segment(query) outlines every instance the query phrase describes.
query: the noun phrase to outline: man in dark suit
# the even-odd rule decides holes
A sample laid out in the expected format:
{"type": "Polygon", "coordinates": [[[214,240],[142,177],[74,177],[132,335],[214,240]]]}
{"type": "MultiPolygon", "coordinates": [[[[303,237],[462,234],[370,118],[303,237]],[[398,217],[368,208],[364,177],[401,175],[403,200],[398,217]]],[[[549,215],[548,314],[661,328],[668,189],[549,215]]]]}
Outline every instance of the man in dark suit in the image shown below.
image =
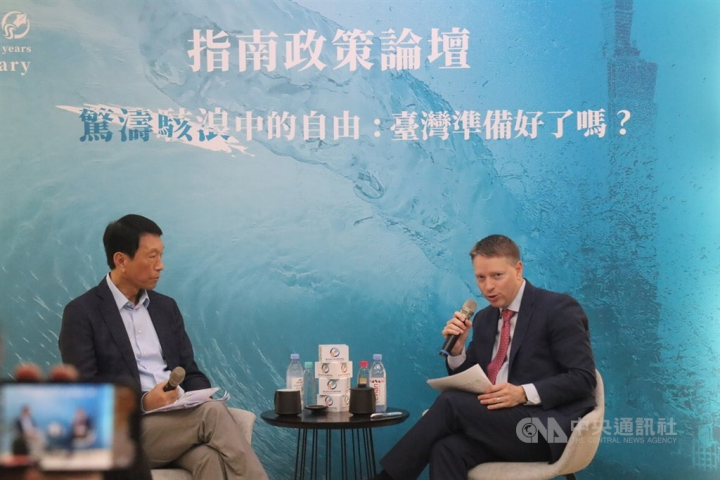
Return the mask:
{"type": "MultiPolygon", "coordinates": [[[[162,260],[163,246],[161,229],[151,220],[138,215],[127,215],[108,225],[103,240],[110,273],[97,286],[67,304],[63,316],[59,344],[63,362],[76,366],[82,380],[129,378],[142,392],[142,410],[148,412],[174,402],[184,390],[197,390],[210,387],[210,382],[197,366],[192,347],[176,302],[171,298],[153,291],[164,267],[162,260]],[[178,389],[164,391],[171,370],[179,365],[186,370],[185,379],[178,389]]],[[[142,423],[142,444],[153,468],[171,463],[191,471],[195,479],[267,479],[267,475],[250,445],[243,440],[231,415],[222,403],[208,402],[196,408],[144,415],[142,423]]]]}
{"type": "Polygon", "coordinates": [[[12,451],[14,455],[29,455],[31,446],[36,447],[42,443],[41,431],[39,432],[32,416],[30,406],[24,405],[21,410],[20,414],[15,422],[15,437],[12,443],[12,451]]]}
{"type": "Polygon", "coordinates": [[[490,306],[477,313],[472,323],[457,311],[444,328],[443,335],[459,335],[447,361],[449,374],[461,372],[477,364],[486,372],[493,386],[480,395],[459,391],[443,392],[428,411],[381,461],[384,470],[376,478],[397,480],[416,479],[429,462],[431,480],[466,480],[468,471],[478,464],[493,461],[556,461],[566,446],[561,435],[550,436],[550,443],[537,431],[538,422],[551,433],[559,427],[567,438],[571,432],[571,422],[583,416],[595,406],[593,393],[596,383],[594,358],[590,342],[587,318],[580,305],[569,296],[534,287],[523,278],[523,268],[518,247],[510,238],[500,235],[492,235],[478,242],[470,252],[477,284],[490,306]],[[465,347],[472,326],[473,337],[465,347]]]}

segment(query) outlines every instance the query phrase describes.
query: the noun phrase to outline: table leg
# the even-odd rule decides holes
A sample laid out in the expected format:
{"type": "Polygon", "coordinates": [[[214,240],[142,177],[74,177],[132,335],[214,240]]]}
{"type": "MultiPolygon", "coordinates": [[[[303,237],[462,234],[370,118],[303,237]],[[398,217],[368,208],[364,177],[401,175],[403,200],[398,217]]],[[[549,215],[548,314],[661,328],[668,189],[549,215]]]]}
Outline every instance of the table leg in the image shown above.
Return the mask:
{"type": "Polygon", "coordinates": [[[372,429],[368,428],[363,428],[362,430],[363,444],[365,452],[365,456],[366,468],[369,478],[373,478],[376,474],[375,458],[374,445],[372,433],[372,429]]]}
{"type": "Polygon", "coordinates": [[[303,480],[304,476],[305,460],[305,451],[307,432],[306,430],[298,430],[298,434],[296,450],[296,455],[294,476],[294,480],[303,480]]]}
{"type": "Polygon", "coordinates": [[[341,442],[341,475],[343,480],[347,480],[348,471],[347,458],[347,444],[346,433],[344,429],[340,430],[341,442]]]}
{"type": "Polygon", "coordinates": [[[370,455],[370,462],[371,468],[369,471],[369,478],[373,478],[377,475],[376,468],[376,461],[375,456],[374,445],[373,434],[372,429],[367,429],[369,435],[370,455]]]}
{"type": "Polygon", "coordinates": [[[359,438],[357,430],[352,429],[351,434],[352,442],[353,464],[353,469],[355,474],[354,479],[359,480],[358,475],[358,470],[360,470],[360,478],[362,478],[362,465],[360,453],[361,453],[360,444],[359,438]]]}
{"type": "Polygon", "coordinates": [[[312,441],[311,458],[310,456],[311,468],[311,480],[317,480],[317,470],[318,442],[319,430],[313,430],[312,435],[313,436],[312,441]]]}
{"type": "Polygon", "coordinates": [[[332,478],[332,457],[331,453],[332,451],[331,444],[331,440],[332,430],[326,430],[326,479],[329,480],[332,478]]]}
{"type": "MultiPolygon", "coordinates": [[[[351,451],[354,475],[355,480],[371,479],[377,474],[375,457],[373,433],[371,428],[362,428],[358,429],[350,429],[351,439],[347,439],[346,429],[340,429],[340,444],[341,480],[348,480],[350,467],[348,456],[348,447],[351,451]]],[[[307,455],[310,454],[308,479],[317,480],[319,473],[318,463],[319,449],[319,437],[320,433],[318,429],[299,429],[297,439],[294,480],[305,480],[307,455]],[[308,453],[308,430],[312,430],[312,436],[310,449],[308,453]]],[[[332,470],[332,429],[326,430],[325,455],[325,480],[333,479],[332,470]]]]}
{"type": "Polygon", "coordinates": [[[370,467],[370,454],[369,456],[370,451],[368,442],[367,429],[361,429],[360,433],[362,436],[362,442],[364,453],[365,468],[369,473],[370,467]]]}

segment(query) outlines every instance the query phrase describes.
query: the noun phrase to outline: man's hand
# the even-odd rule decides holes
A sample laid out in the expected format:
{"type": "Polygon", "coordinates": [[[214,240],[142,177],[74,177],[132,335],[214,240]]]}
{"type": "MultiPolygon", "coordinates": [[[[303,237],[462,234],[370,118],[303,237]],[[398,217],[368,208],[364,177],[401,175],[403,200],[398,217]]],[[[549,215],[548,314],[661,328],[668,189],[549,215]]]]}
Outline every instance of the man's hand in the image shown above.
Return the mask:
{"type": "Polygon", "coordinates": [[[158,384],[142,398],[143,406],[143,411],[150,411],[175,402],[179,396],[179,390],[176,388],[166,392],[162,390],[168,382],[163,382],[158,384]]]}
{"type": "Polygon", "coordinates": [[[465,318],[465,315],[458,311],[456,311],[453,318],[449,320],[442,331],[442,335],[447,337],[449,335],[457,335],[459,336],[457,341],[449,353],[453,356],[456,356],[462,353],[466,341],[469,335],[472,324],[469,320],[465,318]]]}
{"type": "Polygon", "coordinates": [[[527,402],[525,391],[523,387],[514,385],[507,383],[501,383],[490,387],[485,393],[478,396],[480,403],[486,405],[491,410],[505,408],[510,408],[527,402]]]}

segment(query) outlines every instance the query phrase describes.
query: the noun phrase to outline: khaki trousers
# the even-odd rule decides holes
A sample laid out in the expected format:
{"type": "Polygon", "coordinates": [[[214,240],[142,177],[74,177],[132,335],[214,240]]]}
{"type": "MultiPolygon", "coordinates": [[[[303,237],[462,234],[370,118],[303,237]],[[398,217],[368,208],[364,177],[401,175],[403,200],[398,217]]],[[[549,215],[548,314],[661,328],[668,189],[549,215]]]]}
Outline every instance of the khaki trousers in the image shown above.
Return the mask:
{"type": "Polygon", "coordinates": [[[223,403],[217,402],[208,402],[198,407],[155,414],[143,415],[141,445],[150,460],[151,469],[171,464],[192,472],[193,480],[267,480],[268,476],[253,449],[243,438],[232,416],[223,403]]]}

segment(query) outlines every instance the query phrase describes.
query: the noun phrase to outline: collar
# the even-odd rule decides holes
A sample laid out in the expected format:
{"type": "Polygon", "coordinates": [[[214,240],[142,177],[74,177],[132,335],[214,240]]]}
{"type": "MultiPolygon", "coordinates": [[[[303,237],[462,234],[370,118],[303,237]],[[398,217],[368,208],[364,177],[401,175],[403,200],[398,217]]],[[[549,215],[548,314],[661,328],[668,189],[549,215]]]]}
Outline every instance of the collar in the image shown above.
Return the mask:
{"type": "MultiPolygon", "coordinates": [[[[108,272],[106,279],[108,286],[113,296],[115,302],[119,311],[125,308],[135,309],[135,305],[130,301],[125,296],[117,287],[112,281],[109,273],[108,272]]],[[[142,304],[146,308],[149,306],[150,300],[146,290],[143,290],[139,300],[138,305],[142,304]]]]}
{"type": "Polygon", "coordinates": [[[523,279],[523,282],[520,287],[515,297],[512,301],[507,308],[515,312],[519,312],[525,288],[527,283],[525,279],[523,279]]]}

